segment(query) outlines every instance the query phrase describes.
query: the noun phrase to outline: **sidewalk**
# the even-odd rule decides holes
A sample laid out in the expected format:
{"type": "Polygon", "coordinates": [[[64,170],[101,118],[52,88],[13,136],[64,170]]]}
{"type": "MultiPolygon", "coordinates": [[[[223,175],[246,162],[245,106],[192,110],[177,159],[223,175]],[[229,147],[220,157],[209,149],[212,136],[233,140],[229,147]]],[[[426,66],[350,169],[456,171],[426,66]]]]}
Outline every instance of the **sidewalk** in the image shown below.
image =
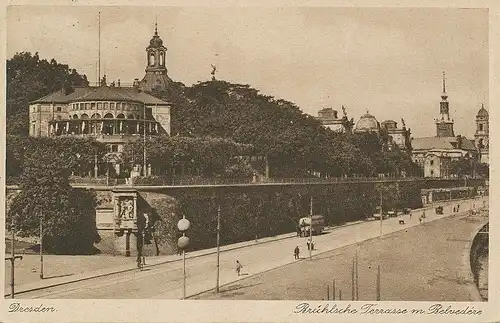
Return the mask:
{"type": "MultiPolygon", "coordinates": [[[[46,265],[46,272],[53,276],[62,276],[44,280],[32,281],[16,286],[16,293],[43,289],[49,287],[63,285],[73,282],[87,280],[93,278],[106,276],[112,274],[136,270],[135,258],[116,257],[106,256],[89,256],[93,259],[98,259],[102,264],[101,268],[88,272],[75,272],[68,275],[67,267],[63,266],[59,266],[58,272],[54,273],[53,269],[46,265]],[[108,257],[109,260],[115,261],[112,267],[102,268],[102,266],[109,265],[102,261],[102,257],[108,257]]],[[[328,237],[338,236],[345,240],[345,243],[354,243],[378,236],[378,230],[372,230],[370,234],[358,232],[368,225],[373,227],[373,221],[359,221],[326,230],[332,233],[318,237],[322,240],[328,237]],[[357,232],[354,236],[348,234],[344,239],[346,232],[357,232]],[[347,230],[346,226],[352,226],[352,229],[347,230]]],[[[290,233],[261,239],[257,243],[253,240],[220,247],[221,252],[233,250],[250,246],[258,246],[270,242],[296,237],[296,233],[290,233]]],[[[145,259],[148,267],[182,260],[182,257],[177,255],[153,257],[145,259]]],[[[400,230],[405,228],[389,223],[397,223],[397,218],[384,220],[384,234],[390,233],[396,230],[400,230]]],[[[195,258],[216,253],[216,248],[213,248],[192,252],[187,255],[187,259],[195,258]]],[[[326,242],[320,244],[322,252],[340,247],[338,244],[330,244],[326,242]]],[[[433,220],[433,218],[440,218],[449,215],[446,208],[443,216],[432,216],[433,208],[428,213],[427,218],[427,222],[433,220]]],[[[461,210],[466,211],[466,204],[472,207],[472,202],[467,202],[463,201],[460,203],[464,206],[461,210]]],[[[257,273],[270,268],[253,268],[252,273],[257,273]]],[[[10,270],[6,270],[6,282],[10,281],[10,270]]],[[[416,220],[421,210],[416,210],[412,212],[416,220]]],[[[268,265],[271,266],[279,266],[282,262],[280,261],[268,265]]],[[[9,296],[10,288],[6,284],[6,295],[9,296]]],[[[197,289],[188,294],[194,294],[201,291],[197,289]]],[[[19,264],[16,268],[16,273],[19,269],[19,264]]],[[[222,283],[229,283],[228,282],[223,279],[222,283]]],[[[67,258],[70,256],[58,256],[67,258]]],[[[288,262],[288,258],[282,260],[288,262]]],[[[198,288],[202,289],[202,283],[198,288]]],[[[50,263],[51,259],[46,262],[50,263]]],[[[419,221],[415,221],[417,225],[419,221]]],[[[313,254],[317,254],[316,250],[313,254]]]]}
{"type": "MultiPolygon", "coordinates": [[[[23,254],[23,259],[16,261],[15,276],[15,293],[20,293],[42,289],[114,274],[124,272],[137,270],[137,266],[135,261],[135,257],[130,257],[106,255],[84,256],[70,256],[44,255],[44,273],[46,278],[42,281],[39,277],[40,267],[40,255],[23,254]]],[[[220,246],[220,252],[223,252],[290,238],[296,237],[296,232],[274,236],[227,245],[220,246]]],[[[182,257],[178,255],[165,255],[165,256],[146,257],[146,266],[154,266],[174,262],[181,261],[182,257]]],[[[216,246],[215,248],[204,249],[186,253],[186,260],[216,253],[216,246]]],[[[6,275],[4,280],[5,292],[5,297],[10,296],[10,263],[6,261],[5,266],[6,275]]],[[[358,224],[364,221],[357,221],[330,228],[325,228],[327,232],[347,226],[358,224]]]]}

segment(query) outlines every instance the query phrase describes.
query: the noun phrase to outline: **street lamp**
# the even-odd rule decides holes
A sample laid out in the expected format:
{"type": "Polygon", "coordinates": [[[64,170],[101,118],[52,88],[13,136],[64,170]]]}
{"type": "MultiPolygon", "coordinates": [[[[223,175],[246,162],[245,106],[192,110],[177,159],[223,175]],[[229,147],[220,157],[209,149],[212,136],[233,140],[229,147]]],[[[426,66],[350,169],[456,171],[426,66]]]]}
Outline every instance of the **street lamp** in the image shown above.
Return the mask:
{"type": "Polygon", "coordinates": [[[183,214],[183,219],[179,220],[179,221],[177,225],[178,229],[182,232],[183,235],[178,239],[178,247],[182,249],[183,253],[183,295],[182,299],[186,299],[186,271],[185,254],[185,250],[189,244],[189,239],[185,234],[185,230],[186,232],[188,230],[190,226],[190,222],[186,219],[184,215],[183,214]]]}
{"type": "Polygon", "coordinates": [[[312,224],[313,206],[313,198],[311,194],[310,201],[310,222],[309,231],[310,235],[309,251],[309,259],[312,260],[313,238],[312,240],[312,230],[313,222],[312,224]]]}
{"type": "Polygon", "coordinates": [[[382,187],[381,185],[380,192],[380,237],[382,237],[383,217],[383,198],[382,191],[382,187]]]}
{"type": "Polygon", "coordinates": [[[221,211],[220,204],[218,205],[217,216],[217,277],[216,288],[216,292],[219,293],[220,275],[220,213],[221,211]]]}

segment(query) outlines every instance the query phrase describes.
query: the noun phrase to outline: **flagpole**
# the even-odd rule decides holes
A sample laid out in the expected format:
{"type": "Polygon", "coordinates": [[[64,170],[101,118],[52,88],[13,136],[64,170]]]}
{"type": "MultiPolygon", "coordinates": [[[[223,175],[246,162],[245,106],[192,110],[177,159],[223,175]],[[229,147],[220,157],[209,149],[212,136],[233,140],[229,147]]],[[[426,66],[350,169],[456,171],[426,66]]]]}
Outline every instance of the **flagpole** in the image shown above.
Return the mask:
{"type": "Polygon", "coordinates": [[[100,81],[101,81],[100,77],[100,73],[101,59],[100,54],[101,38],[100,21],[100,11],[98,14],[98,82],[97,86],[100,86],[100,81]]]}

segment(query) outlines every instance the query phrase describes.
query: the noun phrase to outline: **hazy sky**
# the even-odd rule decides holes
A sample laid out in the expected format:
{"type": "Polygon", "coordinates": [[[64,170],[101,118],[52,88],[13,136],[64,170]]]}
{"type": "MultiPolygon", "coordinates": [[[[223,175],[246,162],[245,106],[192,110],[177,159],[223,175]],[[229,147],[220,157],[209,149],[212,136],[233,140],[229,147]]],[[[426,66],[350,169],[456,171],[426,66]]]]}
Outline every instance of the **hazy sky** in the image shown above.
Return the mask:
{"type": "Polygon", "coordinates": [[[23,7],[8,8],[7,58],[20,51],[38,52],[41,58],[54,58],[86,75],[91,82],[96,81],[98,54],[98,12],[101,11],[101,71],[105,71],[109,81],[119,79],[124,83],[131,83],[135,77],[142,79],[146,63],[145,50],[154,31],[154,23],[157,15],[159,34],[168,50],[167,59],[169,76],[188,85],[210,79],[211,63],[217,65],[217,78],[237,83],[248,84],[266,94],[294,102],[305,112],[317,116],[317,111],[326,106],[341,111],[341,104],[345,105],[349,116],[356,119],[368,111],[380,121],[391,118],[399,123],[403,117],[415,136],[435,136],[434,117],[438,117],[440,96],[442,89],[442,70],[446,71],[446,83],[451,115],[455,120],[455,133],[472,137],[475,131],[475,116],[483,102],[488,111],[488,11],[484,9],[397,9],[375,8],[267,8],[149,7],[23,7]]]}

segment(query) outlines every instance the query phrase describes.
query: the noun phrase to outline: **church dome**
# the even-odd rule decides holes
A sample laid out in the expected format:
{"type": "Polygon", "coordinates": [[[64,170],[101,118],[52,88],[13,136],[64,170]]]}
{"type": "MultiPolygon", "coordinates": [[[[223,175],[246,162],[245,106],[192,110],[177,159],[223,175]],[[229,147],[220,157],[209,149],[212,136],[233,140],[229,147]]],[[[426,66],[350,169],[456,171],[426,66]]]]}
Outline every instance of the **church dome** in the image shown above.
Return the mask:
{"type": "Polygon", "coordinates": [[[485,110],[484,106],[478,111],[477,116],[478,117],[488,117],[488,113],[486,109],[485,110]]]}
{"type": "Polygon", "coordinates": [[[367,113],[361,117],[356,124],[355,128],[355,132],[378,132],[379,130],[379,124],[375,117],[367,113]]]}

